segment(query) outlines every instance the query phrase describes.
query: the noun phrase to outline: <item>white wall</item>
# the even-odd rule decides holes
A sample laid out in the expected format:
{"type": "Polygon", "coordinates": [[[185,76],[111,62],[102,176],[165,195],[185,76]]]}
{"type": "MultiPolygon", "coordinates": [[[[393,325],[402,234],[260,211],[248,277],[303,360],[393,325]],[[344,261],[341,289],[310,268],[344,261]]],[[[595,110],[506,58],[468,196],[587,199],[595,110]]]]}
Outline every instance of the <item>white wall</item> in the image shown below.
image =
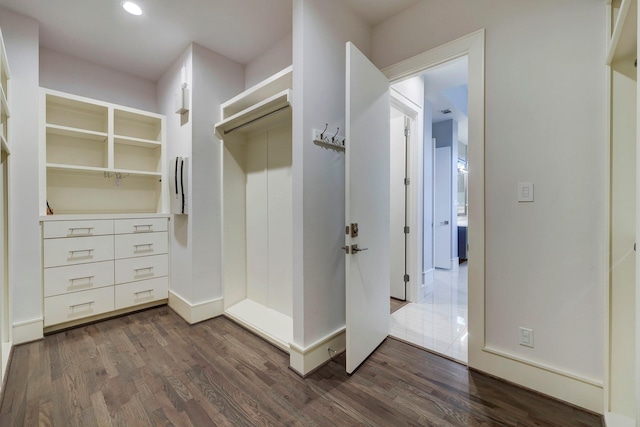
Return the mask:
{"type": "Polygon", "coordinates": [[[588,381],[597,387],[603,380],[603,261],[607,245],[604,240],[605,172],[604,122],[605,4],[599,0],[536,1],[516,0],[452,0],[447,2],[422,2],[376,27],[373,32],[374,61],[380,66],[387,66],[484,27],[486,31],[485,87],[486,93],[485,177],[486,245],[486,346],[500,353],[588,381]],[[515,199],[518,181],[532,181],[535,185],[535,203],[521,204],[515,199]],[[521,325],[535,330],[535,349],[518,346],[518,329],[521,325]]]}
{"type": "Polygon", "coordinates": [[[75,57],[57,52],[48,48],[40,47],[40,86],[77,95],[109,102],[153,112],[158,112],[156,97],[156,83],[152,81],[118,71],[75,57]]]}
{"type": "MultiPolygon", "coordinates": [[[[192,158],[191,142],[193,133],[191,115],[193,97],[190,97],[189,112],[182,115],[175,114],[174,95],[181,88],[182,80],[182,68],[185,67],[188,87],[192,89],[192,45],[190,45],[168,69],[158,82],[157,87],[157,103],[161,114],[166,114],[166,145],[168,161],[178,156],[192,158]]],[[[171,290],[184,299],[188,299],[191,295],[192,273],[192,247],[190,243],[190,223],[186,215],[173,215],[171,221],[170,240],[171,244],[170,271],[171,290]]],[[[188,186],[188,205],[190,210],[192,203],[192,186],[188,186]]],[[[191,167],[187,178],[191,181],[191,167]]]]}
{"type": "Polygon", "coordinates": [[[289,66],[292,64],[292,34],[290,34],[278,42],[251,62],[245,66],[245,90],[289,66]]]}
{"type": "Polygon", "coordinates": [[[345,326],[344,251],[339,248],[344,245],[344,153],[316,146],[311,140],[312,128],[322,129],[327,122],[331,131],[339,127],[344,135],[345,97],[345,43],[352,40],[364,54],[370,52],[370,28],[338,0],[293,0],[293,166],[294,234],[294,302],[293,307],[294,343],[303,348],[345,326]]]}
{"type": "Polygon", "coordinates": [[[14,329],[14,344],[35,339],[42,335],[42,293],[41,248],[39,222],[39,181],[38,162],[39,112],[38,67],[39,24],[35,20],[0,8],[0,27],[3,33],[12,78],[10,84],[10,106],[12,116],[10,120],[9,138],[11,146],[11,167],[9,179],[10,203],[10,233],[12,237],[8,245],[12,260],[10,267],[12,278],[11,288],[12,298],[12,313],[14,329]],[[25,335],[16,331],[16,324],[25,325],[30,332],[37,331],[39,326],[39,334],[25,335]],[[33,324],[35,328],[29,328],[28,324],[33,324]]]}
{"type": "Polygon", "coordinates": [[[192,302],[201,302],[214,298],[222,297],[221,279],[222,257],[222,142],[215,137],[214,124],[220,120],[220,105],[244,90],[244,66],[197,44],[193,44],[193,130],[191,170],[192,177],[191,212],[193,251],[193,287],[192,302]]]}
{"type": "MultiPolygon", "coordinates": [[[[171,233],[171,291],[192,306],[206,305],[222,298],[221,276],[222,264],[221,253],[222,229],[222,149],[220,141],[214,136],[214,125],[219,119],[221,103],[241,92],[244,87],[244,66],[196,44],[192,44],[173,64],[158,83],[158,102],[162,113],[167,115],[167,129],[168,159],[178,156],[189,156],[189,215],[174,215],[171,233]],[[186,67],[187,83],[191,94],[189,112],[183,115],[175,114],[174,95],[181,87],[181,70],[186,67]]],[[[204,317],[220,314],[208,311],[204,317]]],[[[214,306],[221,309],[222,303],[214,306]]]]}

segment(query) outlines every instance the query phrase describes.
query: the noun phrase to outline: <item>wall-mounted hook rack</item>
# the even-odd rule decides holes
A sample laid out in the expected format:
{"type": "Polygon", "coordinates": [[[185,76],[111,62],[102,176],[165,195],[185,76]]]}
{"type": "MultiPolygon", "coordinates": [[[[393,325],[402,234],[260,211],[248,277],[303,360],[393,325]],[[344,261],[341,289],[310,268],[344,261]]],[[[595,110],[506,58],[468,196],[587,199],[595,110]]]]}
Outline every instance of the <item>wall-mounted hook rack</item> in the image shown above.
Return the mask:
{"type": "Polygon", "coordinates": [[[315,144],[338,150],[344,151],[346,142],[345,138],[339,134],[340,128],[338,127],[335,132],[327,132],[327,125],[324,130],[313,129],[313,135],[312,137],[315,144]]]}

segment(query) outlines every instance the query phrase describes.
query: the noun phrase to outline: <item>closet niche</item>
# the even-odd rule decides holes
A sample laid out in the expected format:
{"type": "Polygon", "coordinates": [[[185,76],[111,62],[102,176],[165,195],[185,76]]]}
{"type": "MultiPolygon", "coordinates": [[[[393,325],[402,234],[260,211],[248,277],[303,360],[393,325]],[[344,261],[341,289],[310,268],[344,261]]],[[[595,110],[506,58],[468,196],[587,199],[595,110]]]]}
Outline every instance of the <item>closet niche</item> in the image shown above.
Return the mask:
{"type": "Polygon", "coordinates": [[[279,73],[228,101],[221,106],[222,121],[215,125],[216,134],[223,142],[223,211],[224,307],[226,315],[288,353],[293,331],[292,318],[292,272],[293,266],[292,235],[292,130],[290,97],[291,93],[291,66],[279,73]]]}

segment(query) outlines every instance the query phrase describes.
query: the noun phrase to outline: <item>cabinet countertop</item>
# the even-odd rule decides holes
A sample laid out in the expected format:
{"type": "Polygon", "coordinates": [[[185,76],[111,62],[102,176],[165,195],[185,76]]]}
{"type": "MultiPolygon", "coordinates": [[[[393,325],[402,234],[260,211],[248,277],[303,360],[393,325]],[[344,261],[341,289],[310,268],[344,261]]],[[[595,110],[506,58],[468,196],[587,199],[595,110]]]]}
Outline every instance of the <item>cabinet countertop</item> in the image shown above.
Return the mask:
{"type": "Polygon", "coordinates": [[[164,213],[115,213],[111,214],[65,214],[43,215],[40,216],[40,222],[55,221],[66,221],[89,220],[99,220],[122,219],[131,219],[154,218],[170,218],[172,214],[164,213]]]}

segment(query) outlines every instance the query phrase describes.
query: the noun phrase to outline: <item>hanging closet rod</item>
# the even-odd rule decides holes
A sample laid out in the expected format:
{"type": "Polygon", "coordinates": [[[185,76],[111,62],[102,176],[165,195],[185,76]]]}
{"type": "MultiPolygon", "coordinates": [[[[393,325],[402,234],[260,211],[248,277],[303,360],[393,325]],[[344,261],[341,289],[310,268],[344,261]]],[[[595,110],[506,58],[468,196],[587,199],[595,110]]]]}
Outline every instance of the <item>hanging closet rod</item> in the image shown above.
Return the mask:
{"type": "Polygon", "coordinates": [[[224,135],[226,135],[234,131],[242,128],[255,122],[275,114],[290,107],[290,105],[286,105],[278,109],[251,120],[247,122],[230,129],[224,131],[224,135]]]}

